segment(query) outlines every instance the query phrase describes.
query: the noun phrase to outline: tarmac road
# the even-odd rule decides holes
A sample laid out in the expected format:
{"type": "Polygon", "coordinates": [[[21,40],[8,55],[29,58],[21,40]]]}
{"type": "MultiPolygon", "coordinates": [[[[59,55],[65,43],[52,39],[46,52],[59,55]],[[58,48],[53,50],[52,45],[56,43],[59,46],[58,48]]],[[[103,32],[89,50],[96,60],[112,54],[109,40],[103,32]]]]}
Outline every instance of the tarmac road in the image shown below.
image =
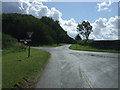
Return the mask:
{"type": "Polygon", "coordinates": [[[118,54],[114,53],[93,52],[85,51],[77,51],[68,49],[68,47],[71,45],[66,45],[64,46],[47,48],[39,47],[33,47],[33,48],[46,50],[47,51],[51,53],[51,57],[48,63],[42,73],[38,82],[36,86],[36,88],[118,88],[118,54]]]}

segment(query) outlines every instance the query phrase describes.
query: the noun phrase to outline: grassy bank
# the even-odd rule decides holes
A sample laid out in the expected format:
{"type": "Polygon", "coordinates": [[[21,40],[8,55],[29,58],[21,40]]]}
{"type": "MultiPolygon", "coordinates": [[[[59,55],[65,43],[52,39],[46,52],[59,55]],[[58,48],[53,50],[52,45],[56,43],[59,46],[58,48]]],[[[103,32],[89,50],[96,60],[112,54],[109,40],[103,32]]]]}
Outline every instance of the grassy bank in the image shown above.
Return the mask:
{"type": "Polygon", "coordinates": [[[53,45],[42,45],[38,47],[56,47],[66,45],[64,44],[55,44],[53,45]]]}
{"type": "Polygon", "coordinates": [[[2,80],[3,78],[2,87],[4,88],[19,87],[19,86],[22,87],[31,87],[32,84],[33,86],[33,84],[37,79],[41,71],[41,70],[47,62],[49,57],[50,57],[50,54],[47,52],[42,50],[32,49],[31,50],[31,55],[28,59],[27,54],[27,50],[25,51],[16,52],[5,54],[4,54],[2,59],[3,63],[3,65],[2,69],[3,67],[2,71],[3,69],[2,76],[3,74],[2,80]],[[27,86],[28,85],[30,86],[27,86]]]}
{"type": "Polygon", "coordinates": [[[105,52],[116,53],[120,53],[120,51],[113,50],[109,50],[97,49],[90,46],[85,46],[74,44],[72,45],[68,48],[75,50],[88,51],[101,52],[105,52]]]}

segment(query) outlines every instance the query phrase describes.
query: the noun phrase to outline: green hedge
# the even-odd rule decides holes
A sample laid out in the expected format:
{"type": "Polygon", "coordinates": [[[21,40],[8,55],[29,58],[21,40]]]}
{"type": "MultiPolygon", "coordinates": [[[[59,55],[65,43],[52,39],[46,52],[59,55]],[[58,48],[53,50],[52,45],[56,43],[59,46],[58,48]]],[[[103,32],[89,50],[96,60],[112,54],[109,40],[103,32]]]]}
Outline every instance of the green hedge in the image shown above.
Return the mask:
{"type": "Polygon", "coordinates": [[[120,40],[102,40],[98,41],[94,41],[90,43],[89,42],[89,46],[90,46],[101,49],[114,50],[120,50],[119,45],[120,47],[120,40]]]}
{"type": "Polygon", "coordinates": [[[120,40],[94,40],[96,41],[92,40],[82,40],[77,43],[80,45],[90,46],[97,49],[113,50],[120,50],[119,45],[120,47],[120,40]]]}

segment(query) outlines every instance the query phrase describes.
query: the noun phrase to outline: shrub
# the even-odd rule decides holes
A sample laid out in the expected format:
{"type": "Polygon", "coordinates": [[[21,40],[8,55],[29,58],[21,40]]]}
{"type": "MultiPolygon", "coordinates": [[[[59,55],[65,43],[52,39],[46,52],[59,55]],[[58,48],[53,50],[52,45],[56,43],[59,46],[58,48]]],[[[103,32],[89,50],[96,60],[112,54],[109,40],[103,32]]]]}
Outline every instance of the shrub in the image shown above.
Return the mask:
{"type": "Polygon", "coordinates": [[[13,51],[25,49],[25,48],[24,44],[20,43],[18,43],[18,40],[14,38],[9,35],[2,33],[2,48],[3,50],[7,50],[8,49],[13,51]]]}

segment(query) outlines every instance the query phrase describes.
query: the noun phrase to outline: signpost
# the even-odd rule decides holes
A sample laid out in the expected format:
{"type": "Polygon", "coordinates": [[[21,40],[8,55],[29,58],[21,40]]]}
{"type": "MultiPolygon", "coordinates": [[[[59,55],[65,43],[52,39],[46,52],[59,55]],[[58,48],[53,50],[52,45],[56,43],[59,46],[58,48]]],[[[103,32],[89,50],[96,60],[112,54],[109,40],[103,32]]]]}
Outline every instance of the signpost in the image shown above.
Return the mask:
{"type": "Polygon", "coordinates": [[[21,40],[20,41],[20,42],[24,42],[24,44],[28,44],[26,43],[32,40],[28,39],[23,39],[21,40]]]}
{"type": "Polygon", "coordinates": [[[27,33],[29,37],[30,39],[31,37],[33,33],[34,32],[27,32],[27,33]]]}
{"type": "Polygon", "coordinates": [[[29,48],[28,49],[28,57],[30,57],[30,45],[31,37],[33,33],[34,32],[27,32],[29,39],[20,40],[20,41],[25,43],[26,45],[28,43],[29,48]]]}
{"type": "MultiPolygon", "coordinates": [[[[34,32],[27,32],[27,33],[29,37],[29,39],[30,39],[33,33],[34,32]]],[[[28,58],[30,55],[30,41],[28,42],[29,46],[28,53],[28,58]]]]}

